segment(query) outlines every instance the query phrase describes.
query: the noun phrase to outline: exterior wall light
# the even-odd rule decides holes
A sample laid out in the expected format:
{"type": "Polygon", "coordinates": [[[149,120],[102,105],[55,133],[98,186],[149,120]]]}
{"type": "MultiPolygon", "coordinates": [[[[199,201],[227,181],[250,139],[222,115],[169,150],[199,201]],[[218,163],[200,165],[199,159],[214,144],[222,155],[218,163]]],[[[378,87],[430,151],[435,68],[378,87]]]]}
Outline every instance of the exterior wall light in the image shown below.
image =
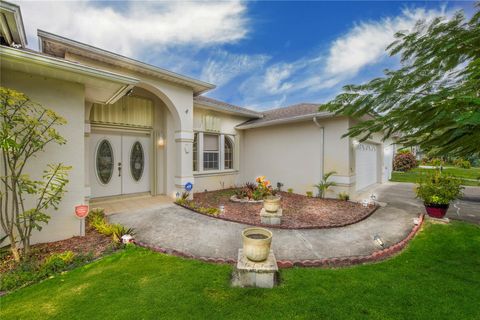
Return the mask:
{"type": "Polygon", "coordinates": [[[165,141],[163,137],[161,136],[160,136],[157,141],[157,146],[160,147],[164,147],[165,145],[165,141]]]}

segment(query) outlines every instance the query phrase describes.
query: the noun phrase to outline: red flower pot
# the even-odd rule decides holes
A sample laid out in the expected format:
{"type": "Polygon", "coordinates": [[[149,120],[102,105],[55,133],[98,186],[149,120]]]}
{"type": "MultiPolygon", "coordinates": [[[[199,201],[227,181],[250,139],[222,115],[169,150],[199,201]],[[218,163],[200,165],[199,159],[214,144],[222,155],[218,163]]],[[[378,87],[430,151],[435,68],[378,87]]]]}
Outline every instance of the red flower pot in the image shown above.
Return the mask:
{"type": "Polygon", "coordinates": [[[439,219],[444,218],[448,210],[449,206],[449,204],[443,205],[445,204],[425,204],[425,206],[427,213],[430,217],[439,218],[439,219]]]}

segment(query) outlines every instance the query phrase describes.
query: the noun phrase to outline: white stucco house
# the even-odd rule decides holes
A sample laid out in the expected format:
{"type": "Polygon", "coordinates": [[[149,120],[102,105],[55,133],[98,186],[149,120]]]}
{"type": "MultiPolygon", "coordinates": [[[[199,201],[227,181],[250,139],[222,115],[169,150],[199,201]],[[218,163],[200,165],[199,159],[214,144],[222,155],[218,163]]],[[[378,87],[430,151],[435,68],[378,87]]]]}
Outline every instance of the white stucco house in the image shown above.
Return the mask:
{"type": "Polygon", "coordinates": [[[389,179],[392,168],[393,146],[391,141],[382,142],[379,136],[362,143],[341,136],[357,121],[318,110],[319,104],[304,103],[263,112],[259,112],[206,97],[205,93],[215,88],[214,85],[44,31],[38,30],[39,52],[28,49],[19,6],[0,2],[0,45],[1,86],[14,89],[24,93],[33,100],[57,112],[67,119],[68,124],[59,129],[68,142],[62,146],[50,146],[29,170],[33,176],[39,176],[47,163],[62,162],[73,167],[67,192],[58,211],[51,211],[52,219],[42,232],[34,236],[35,242],[65,239],[80,233],[79,221],[73,215],[73,207],[96,198],[137,194],[176,196],[190,181],[195,191],[212,190],[230,187],[254,180],[256,176],[265,175],[275,184],[279,182],[298,193],[314,191],[313,184],[318,183],[325,172],[336,171],[332,180],[338,183],[329,196],[342,191],[352,194],[389,179]]]}

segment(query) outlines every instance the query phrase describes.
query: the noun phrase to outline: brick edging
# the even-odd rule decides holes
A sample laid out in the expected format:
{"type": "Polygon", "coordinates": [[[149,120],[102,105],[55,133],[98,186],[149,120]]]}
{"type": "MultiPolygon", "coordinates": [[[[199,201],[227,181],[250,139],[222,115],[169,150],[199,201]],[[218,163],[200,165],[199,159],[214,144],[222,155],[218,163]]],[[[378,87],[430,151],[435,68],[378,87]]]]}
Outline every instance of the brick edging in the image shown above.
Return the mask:
{"type": "Polygon", "coordinates": [[[174,202],[174,204],[196,213],[212,218],[242,224],[259,227],[278,229],[297,230],[327,229],[331,229],[344,227],[358,223],[368,218],[381,207],[377,205],[370,211],[365,215],[351,222],[343,223],[338,224],[329,226],[314,226],[316,225],[308,226],[298,226],[294,227],[281,225],[274,225],[258,223],[235,220],[230,218],[212,215],[201,212],[192,208],[191,207],[174,202]]]}
{"type": "Polygon", "coordinates": [[[424,222],[424,214],[419,215],[419,223],[415,225],[406,237],[390,247],[375,251],[368,255],[332,258],[328,258],[317,260],[278,260],[277,263],[279,268],[291,268],[295,266],[300,267],[342,267],[371,262],[376,262],[384,260],[391,257],[396,254],[397,254],[405,248],[411,239],[417,234],[424,222]]]}
{"type": "MultiPolygon", "coordinates": [[[[317,260],[277,260],[278,267],[282,269],[296,267],[340,267],[349,266],[371,262],[376,262],[384,260],[402,251],[413,237],[417,234],[424,222],[424,214],[419,215],[419,223],[415,225],[406,237],[390,247],[375,251],[369,255],[319,259],[317,260]]],[[[168,249],[158,246],[150,245],[143,242],[134,240],[133,242],[137,245],[154,251],[179,257],[199,260],[205,262],[220,264],[236,264],[236,260],[231,258],[218,258],[198,256],[172,249],[168,249]]]]}

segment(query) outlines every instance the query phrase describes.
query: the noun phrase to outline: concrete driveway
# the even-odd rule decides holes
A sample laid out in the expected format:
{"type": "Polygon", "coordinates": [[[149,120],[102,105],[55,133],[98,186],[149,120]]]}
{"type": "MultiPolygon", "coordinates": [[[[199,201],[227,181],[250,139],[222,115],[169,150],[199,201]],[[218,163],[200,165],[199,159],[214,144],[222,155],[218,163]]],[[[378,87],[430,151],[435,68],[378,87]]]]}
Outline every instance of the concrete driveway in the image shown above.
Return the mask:
{"type": "MultiPolygon", "coordinates": [[[[379,201],[385,201],[391,206],[397,207],[405,210],[425,212],[423,204],[420,200],[415,199],[415,191],[414,193],[415,184],[411,183],[390,182],[377,186],[359,197],[368,197],[369,194],[374,193],[377,195],[379,201]]],[[[451,219],[467,221],[468,222],[480,223],[480,187],[465,187],[464,194],[462,198],[451,204],[446,216],[451,219]]]]}
{"type": "MultiPolygon", "coordinates": [[[[403,183],[388,183],[378,186],[370,191],[376,194],[379,201],[387,203],[385,207],[380,208],[368,218],[356,224],[340,228],[309,230],[290,230],[270,228],[274,235],[272,246],[277,259],[298,260],[367,255],[380,248],[373,240],[374,235],[379,235],[388,246],[400,241],[409,233],[413,226],[413,218],[418,216],[424,209],[421,202],[414,199],[413,184],[403,183]]],[[[247,225],[222,220],[198,214],[173,204],[168,205],[164,204],[156,208],[146,209],[115,214],[109,216],[111,222],[123,224],[136,229],[138,240],[147,243],[169,249],[173,249],[198,256],[236,259],[237,251],[241,246],[241,232],[247,225]]],[[[480,188],[467,188],[466,197],[459,202],[461,219],[476,219],[480,217],[480,207],[478,201],[478,192],[480,188]]],[[[452,207],[448,214],[453,218],[457,218],[456,210],[452,207]]]]}

